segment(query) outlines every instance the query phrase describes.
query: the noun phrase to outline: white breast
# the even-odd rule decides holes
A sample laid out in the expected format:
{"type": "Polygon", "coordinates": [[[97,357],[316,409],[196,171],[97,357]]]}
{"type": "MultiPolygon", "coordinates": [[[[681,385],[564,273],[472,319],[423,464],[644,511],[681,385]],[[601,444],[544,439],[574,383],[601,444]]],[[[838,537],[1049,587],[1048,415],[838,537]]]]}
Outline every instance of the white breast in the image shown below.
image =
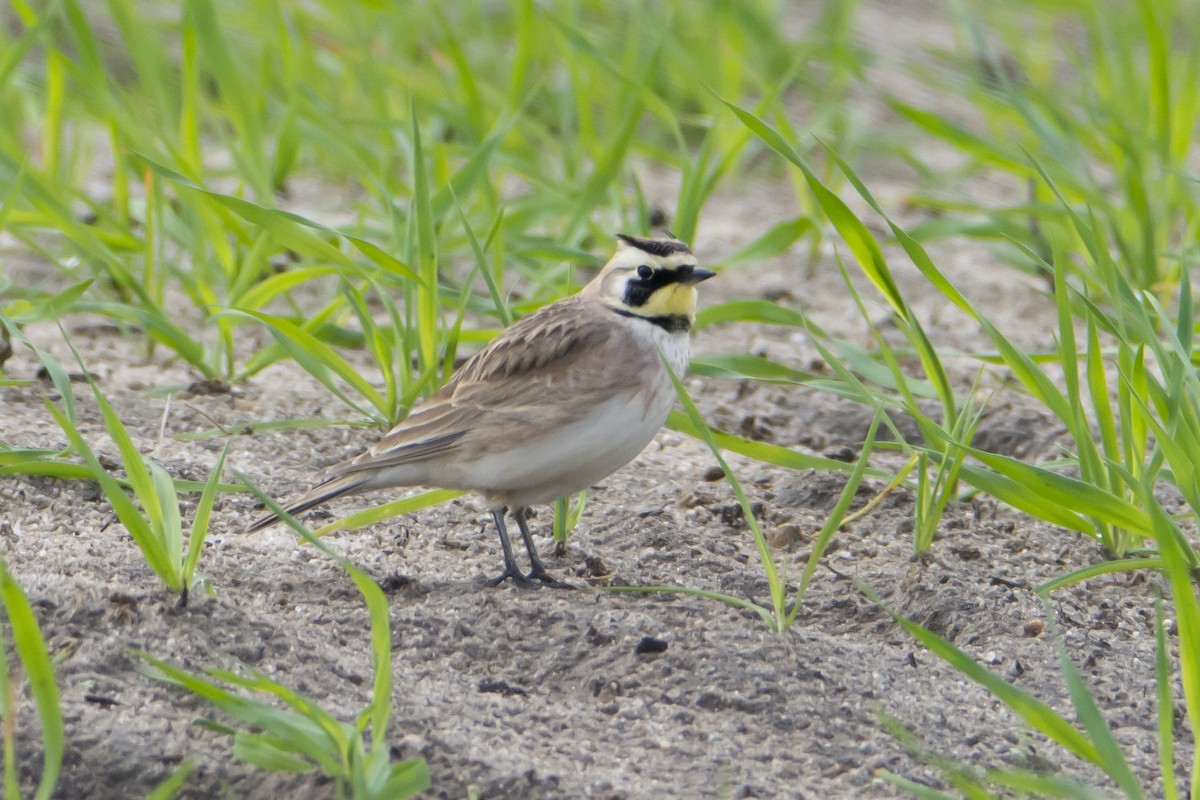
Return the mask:
{"type": "MultiPolygon", "coordinates": [[[[491,504],[521,507],[545,503],[576,493],[600,481],[636,457],[661,429],[676,397],[674,388],[664,369],[656,369],[648,385],[638,391],[619,394],[597,404],[581,419],[550,432],[536,441],[483,457],[463,471],[464,484],[479,488],[491,504]]],[[[686,335],[672,335],[655,326],[651,326],[657,344],[676,374],[682,376],[687,367],[688,345],[686,335]]]]}

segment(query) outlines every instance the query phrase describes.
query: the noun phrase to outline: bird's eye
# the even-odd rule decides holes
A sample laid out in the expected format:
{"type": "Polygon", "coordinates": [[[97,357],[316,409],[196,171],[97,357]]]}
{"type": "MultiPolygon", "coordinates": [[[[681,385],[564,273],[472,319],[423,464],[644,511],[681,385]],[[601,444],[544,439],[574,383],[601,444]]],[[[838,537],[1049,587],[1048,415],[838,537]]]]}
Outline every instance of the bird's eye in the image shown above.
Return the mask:
{"type": "Polygon", "coordinates": [[[646,265],[642,265],[637,268],[637,274],[640,280],[649,280],[653,274],[653,269],[646,265]]]}

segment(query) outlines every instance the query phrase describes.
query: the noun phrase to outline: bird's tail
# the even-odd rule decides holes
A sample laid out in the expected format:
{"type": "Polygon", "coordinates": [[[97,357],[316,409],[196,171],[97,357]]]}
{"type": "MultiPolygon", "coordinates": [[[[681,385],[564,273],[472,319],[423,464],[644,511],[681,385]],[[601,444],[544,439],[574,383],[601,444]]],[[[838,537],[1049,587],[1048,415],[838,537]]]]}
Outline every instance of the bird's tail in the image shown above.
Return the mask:
{"type": "MultiPolygon", "coordinates": [[[[283,508],[290,515],[295,516],[315,506],[340,496],[354,494],[369,489],[370,477],[359,472],[331,478],[323,482],[283,508]]],[[[258,519],[244,533],[256,533],[269,527],[280,520],[274,513],[258,519]]]]}

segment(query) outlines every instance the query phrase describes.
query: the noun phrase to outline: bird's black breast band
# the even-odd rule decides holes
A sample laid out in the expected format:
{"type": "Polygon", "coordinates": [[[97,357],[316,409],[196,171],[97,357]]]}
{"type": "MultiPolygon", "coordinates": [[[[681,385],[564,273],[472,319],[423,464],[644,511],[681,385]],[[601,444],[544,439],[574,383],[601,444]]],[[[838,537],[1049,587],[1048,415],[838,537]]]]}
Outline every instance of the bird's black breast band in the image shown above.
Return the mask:
{"type": "Polygon", "coordinates": [[[650,316],[642,315],[620,308],[611,308],[614,312],[630,318],[642,320],[655,325],[671,333],[688,332],[691,327],[691,321],[687,315],[681,314],[671,314],[650,316]]]}

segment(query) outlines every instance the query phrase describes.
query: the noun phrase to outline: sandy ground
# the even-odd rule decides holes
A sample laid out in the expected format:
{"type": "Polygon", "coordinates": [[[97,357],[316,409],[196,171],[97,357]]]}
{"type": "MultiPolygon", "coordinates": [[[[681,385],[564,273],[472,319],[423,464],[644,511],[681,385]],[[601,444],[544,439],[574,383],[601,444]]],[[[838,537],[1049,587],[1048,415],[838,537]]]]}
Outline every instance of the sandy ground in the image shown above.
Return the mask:
{"type": "MultiPolygon", "coordinates": [[[[880,714],[897,716],[939,752],[982,766],[1020,766],[1080,777],[1111,790],[1100,775],[1026,731],[998,701],[921,649],[854,585],[873,587],[891,607],[947,637],[1003,676],[1071,715],[1051,629],[1056,627],[1151,796],[1157,794],[1153,667],[1154,580],[1138,575],[1101,579],[1057,593],[1047,607],[1031,591],[1040,582],[1104,558],[1096,544],[979,498],[950,506],[931,554],[912,558],[912,498],[902,490],[838,534],[809,591],[795,626],[781,636],[769,632],[755,615],[698,597],[486,588],[478,581],[500,567],[498,548],[485,508],[471,497],[328,539],[333,546],[382,583],[390,598],[396,695],[391,736],[396,756],[427,758],[437,798],[805,798],[903,796],[880,778],[883,769],[938,786],[936,771],[909,756],[881,726],[880,714]]],[[[337,566],[281,529],[249,537],[238,532],[259,512],[247,495],[222,495],[200,567],[213,589],[182,608],[161,588],[95,486],[89,483],[0,477],[0,549],[33,603],[57,663],[69,744],[59,798],[140,797],[186,757],[199,763],[183,797],[329,797],[330,785],[311,775],[273,775],[243,766],[232,757],[229,739],[193,723],[212,709],[141,674],[134,647],[190,669],[245,664],[266,672],[350,720],[368,697],[371,679],[366,612],[353,584],[337,566]]],[[[565,557],[552,556],[547,508],[532,521],[549,568],[583,588],[597,574],[631,585],[676,584],[767,601],[766,584],[750,534],[725,481],[708,479],[715,461],[701,444],[666,430],[633,463],[595,488],[565,557]]],[[[78,321],[68,331],[141,448],[176,477],[205,479],[222,441],[179,441],[173,434],[268,419],[343,416],[337,402],[294,365],[277,365],[227,394],[163,397],[156,389],[187,386],[196,376],[107,327],[78,321]]],[[[692,379],[688,384],[709,421],[726,429],[817,454],[857,453],[870,413],[808,389],[692,379]]],[[[802,308],[827,329],[865,345],[870,339],[837,274],[831,245],[814,264],[799,252],[727,273],[703,286],[705,302],[766,296],[802,308]]],[[[751,494],[789,575],[798,578],[818,530],[844,485],[841,476],[787,471],[734,457],[731,462],[751,494]]],[[[229,465],[281,496],[306,484],[321,468],[356,452],[377,434],[362,428],[330,427],[232,438],[229,465]]],[[[986,250],[945,245],[932,250],[936,261],[1007,331],[1029,347],[1051,342],[1052,306],[1032,282],[998,266],[986,250]]],[[[759,181],[730,187],[707,207],[695,251],[715,262],[794,211],[777,200],[793,196],[789,184],[759,181]]],[[[1053,454],[1061,427],[1021,395],[1003,389],[993,399],[979,431],[983,447],[1031,458],[1053,454]]],[[[732,324],[699,332],[696,353],[761,352],[798,367],[810,367],[817,354],[794,330],[732,324]]],[[[0,389],[0,439],[16,446],[61,446],[66,441],[42,404],[44,385],[0,389]]],[[[967,350],[983,340],[897,260],[898,280],[938,343],[967,350]]],[[[911,176],[884,166],[862,174],[884,203],[897,205],[911,176]]],[[[79,392],[81,428],[102,453],[114,454],[90,398],[79,392]]],[[[35,325],[28,334],[65,360],[70,356],[53,327],[35,325]]],[[[34,377],[38,362],[21,347],[5,368],[10,377],[34,377]]],[[[310,520],[318,524],[368,505],[362,498],[337,502],[310,520]]],[[[886,19],[879,3],[863,11],[867,44],[886,19]]],[[[907,24],[923,32],[927,4],[904,3],[907,24]]],[[[670,177],[647,175],[666,201],[672,194],[670,177]]],[[[882,487],[869,480],[860,491],[859,505],[882,487]]],[[[21,753],[26,774],[37,765],[34,752],[21,753]]]]}

